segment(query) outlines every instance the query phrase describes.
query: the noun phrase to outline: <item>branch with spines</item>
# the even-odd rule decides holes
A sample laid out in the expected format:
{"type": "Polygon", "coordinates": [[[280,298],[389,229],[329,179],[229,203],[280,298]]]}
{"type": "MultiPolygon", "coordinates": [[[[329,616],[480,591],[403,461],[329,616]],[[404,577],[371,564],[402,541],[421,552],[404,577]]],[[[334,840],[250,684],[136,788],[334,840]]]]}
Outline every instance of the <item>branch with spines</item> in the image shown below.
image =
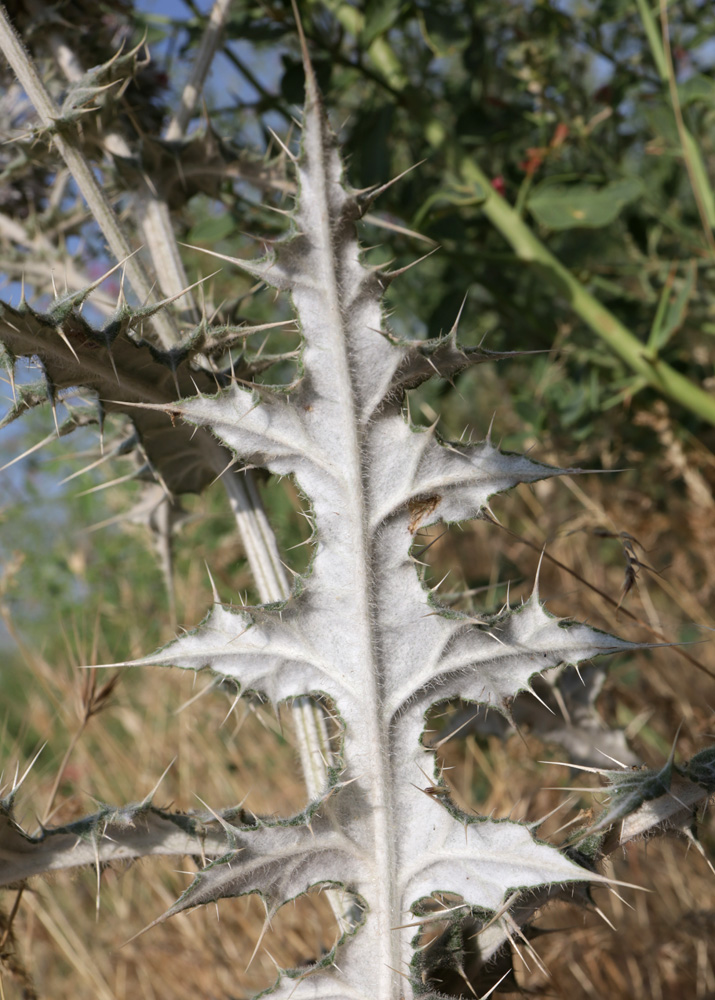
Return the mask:
{"type": "MultiPolygon", "coordinates": [[[[133,253],[114,211],[104,195],[82,150],[81,145],[73,128],[61,129],[62,111],[57,107],[47,91],[21,41],[12,26],[4,6],[0,5],[0,47],[36,110],[42,125],[47,131],[83,195],[94,218],[100,227],[116,260],[124,262],[128,279],[140,302],[150,302],[153,296],[152,285],[133,253]]],[[[174,346],[178,339],[176,326],[168,313],[160,311],[154,320],[159,341],[167,348],[174,346]]]]}
{"type": "MultiPolygon", "coordinates": [[[[189,429],[172,429],[165,420],[135,407],[136,403],[152,398],[162,405],[199,390],[213,391],[225,375],[189,365],[193,357],[202,352],[207,338],[199,329],[181,351],[160,351],[137,333],[161,304],[135,310],[122,305],[103,329],[94,329],[78,311],[92,288],[58,299],[48,313],[39,313],[23,302],[17,309],[0,302],[0,336],[5,348],[4,364],[11,370],[16,357],[36,356],[42,364],[44,379],[33,388],[19,389],[19,397],[7,415],[6,422],[30,408],[54,399],[56,395],[80,387],[94,394],[97,401],[99,423],[104,413],[122,413],[134,421],[143,449],[160,482],[173,495],[201,491],[224,472],[232,459],[205,431],[194,437],[189,429]]],[[[244,342],[251,333],[287,325],[283,323],[223,329],[224,340],[244,342]]],[[[234,371],[249,378],[276,360],[266,355],[253,368],[248,360],[234,366],[234,371]]]]}
{"type": "MultiPolygon", "coordinates": [[[[130,283],[141,303],[152,300],[152,283],[131,251],[127,239],[114,211],[105,198],[84,156],[78,136],[72,128],[60,129],[63,111],[55,106],[9,21],[4,9],[0,7],[0,45],[39,114],[43,127],[48,130],[116,258],[123,266],[130,283]]],[[[233,474],[223,478],[229,498],[262,599],[284,598],[289,590],[273,534],[261,506],[255,487],[246,486],[233,474]]],[[[157,209],[139,214],[148,219],[161,219],[165,224],[156,232],[151,244],[155,266],[170,300],[190,293],[180,261],[173,232],[168,224],[168,208],[157,198],[153,198],[157,209]],[[165,265],[165,249],[173,247],[170,267],[165,265]]],[[[193,82],[196,100],[198,88],[208,69],[220,32],[221,23],[227,12],[226,3],[218,3],[216,18],[211,19],[209,31],[211,42],[201,47],[202,59],[193,82]]],[[[157,326],[157,334],[166,351],[176,349],[183,341],[174,317],[165,309],[154,311],[150,321],[157,326]]],[[[88,97],[95,94],[109,69],[109,64],[74,80],[75,90],[80,93],[83,107],[88,97]]],[[[74,78],[81,69],[76,59],[65,58],[61,60],[62,69],[74,78]]],[[[228,459],[213,471],[217,476],[229,464],[228,459]]]]}
{"type": "MultiPolygon", "coordinates": [[[[103,81],[118,60],[116,56],[104,67],[98,67],[86,74],[70,48],[55,38],[53,46],[58,63],[72,85],[71,93],[62,110],[55,107],[4,13],[0,9],[0,44],[40,115],[44,127],[54,133],[54,140],[117,259],[122,262],[130,283],[140,300],[147,301],[152,298],[151,283],[129,248],[129,243],[115,214],[96,182],[74,130],[59,130],[59,124],[76,111],[76,102],[84,114],[88,102],[107,87],[103,81]]],[[[290,590],[273,532],[265,516],[257,490],[248,471],[240,477],[229,473],[223,480],[261,600],[267,601],[285,599],[290,590]]],[[[187,280],[170,220],[168,206],[143,174],[140,178],[137,214],[160,285],[168,300],[188,299],[190,315],[196,323],[200,314],[187,280]]],[[[195,107],[218,44],[229,6],[226,0],[216,0],[191,78],[184,91],[179,114],[169,124],[165,138],[172,141],[182,138],[195,107]]],[[[184,341],[173,317],[165,310],[153,310],[151,320],[165,349],[174,349],[184,341]]],[[[106,146],[115,154],[131,162],[132,154],[122,135],[114,131],[105,137],[106,146]]],[[[210,480],[221,475],[230,463],[210,441],[207,451],[214,454],[210,480]]],[[[306,715],[318,710],[304,707],[295,709],[299,733],[306,729],[306,715]]],[[[305,762],[316,757],[312,742],[304,751],[305,762]]],[[[163,502],[170,505],[173,501],[168,496],[163,502]]]]}

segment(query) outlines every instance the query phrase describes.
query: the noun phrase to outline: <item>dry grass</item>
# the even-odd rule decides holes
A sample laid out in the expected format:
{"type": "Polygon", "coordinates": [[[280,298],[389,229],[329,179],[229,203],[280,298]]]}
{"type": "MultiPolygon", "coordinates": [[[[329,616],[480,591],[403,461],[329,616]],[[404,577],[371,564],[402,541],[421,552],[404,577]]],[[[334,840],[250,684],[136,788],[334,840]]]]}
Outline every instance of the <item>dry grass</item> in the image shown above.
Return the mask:
{"type": "MultiPolygon", "coordinates": [[[[474,565],[502,567],[490,580],[513,578],[515,566],[522,581],[511,586],[512,603],[531,593],[542,548],[593,586],[586,585],[545,558],[540,573],[540,592],[553,612],[570,616],[636,641],[659,641],[653,630],[672,643],[686,639],[694,644],[655,650],[615,659],[598,703],[601,716],[611,725],[626,727],[635,754],[650,766],[662,765],[678,732],[676,760],[685,760],[711,743],[715,732],[715,650],[711,641],[715,587],[713,554],[715,462],[711,453],[696,441],[689,450],[678,444],[662,404],[648,417],[661,445],[659,459],[648,470],[651,482],[640,472],[619,475],[617,489],[603,476],[544,482],[517,490],[493,506],[507,533],[481,522],[467,532],[449,531],[430,550],[435,580],[451,566],[460,565],[465,583],[475,579],[474,565]],[[604,540],[603,529],[618,537],[622,531],[640,541],[635,553],[655,571],[639,568],[635,585],[624,595],[629,561],[618,538],[604,540]],[[650,498],[667,485],[668,510],[660,509],[650,498]]],[[[615,931],[596,913],[559,903],[547,908],[535,924],[539,929],[564,929],[538,938],[533,944],[549,974],[542,972],[524,949],[515,962],[519,984],[541,996],[565,999],[715,997],[715,876],[705,861],[685,840],[660,839],[630,846],[609,860],[608,868],[615,878],[642,886],[646,891],[623,890],[624,901],[604,890],[594,892],[594,900],[615,931]]],[[[526,731],[503,743],[496,737],[455,741],[444,749],[445,773],[461,805],[496,815],[536,821],[564,803],[569,786],[601,787],[597,778],[537,761],[567,759],[556,745],[544,745],[526,731]]],[[[580,794],[541,828],[544,837],[595,804],[589,795],[580,794]]],[[[709,858],[715,857],[715,824],[710,813],[701,824],[700,837],[709,858]]],[[[483,598],[485,604],[498,604],[497,590],[483,598]]],[[[460,581],[452,579],[443,589],[458,590],[460,581]]]]}
{"type": "MultiPolygon", "coordinates": [[[[176,899],[189,882],[196,861],[187,858],[144,862],[103,872],[98,911],[96,871],[56,875],[49,884],[38,880],[24,896],[13,928],[20,952],[40,997],[185,998],[201,996],[240,997],[275,980],[274,960],[284,966],[304,964],[332,943],[331,910],[319,894],[284,907],[247,971],[262,925],[263,906],[257,897],[221,901],[217,907],[193,912],[123,945],[176,899]]],[[[138,801],[154,787],[165,768],[173,761],[154,798],[157,805],[183,810],[201,807],[197,795],[214,808],[242,802],[255,813],[288,815],[301,809],[305,799],[290,742],[289,719],[278,719],[267,708],[239,703],[231,713],[232,697],[211,690],[176,714],[205,684],[204,678],[154,673],[147,682],[117,696],[113,706],[89,724],[66,769],[52,823],[69,822],[104,802],[138,801]]],[[[54,771],[39,764],[17,798],[18,818],[32,828],[36,814],[51,793],[54,771]]],[[[47,732],[55,725],[52,708],[39,700],[33,725],[47,732]]],[[[6,998],[25,995],[5,977],[6,998]]],[[[72,676],[67,675],[67,695],[71,695],[72,676]]]]}
{"type": "MultiPolygon", "coordinates": [[[[703,642],[682,648],[702,665],[700,670],[672,647],[615,660],[598,707],[611,725],[627,726],[633,749],[649,765],[661,764],[681,724],[677,757],[686,758],[704,747],[713,729],[715,658],[707,630],[714,627],[713,503],[714,459],[701,445],[685,449],[674,440],[666,412],[651,416],[662,456],[648,471],[653,481],[625,472],[614,481],[597,476],[523,487],[493,506],[509,533],[484,522],[444,534],[429,550],[434,578],[454,569],[443,590],[489,583],[492,591],[475,596],[475,607],[497,605],[504,596],[497,583],[519,575],[511,590],[512,602],[529,593],[542,547],[598,590],[545,560],[539,588],[551,609],[638,640],[650,639],[649,626],[675,641],[696,637],[703,642]],[[640,568],[635,586],[622,596],[628,564],[621,543],[596,532],[605,530],[617,536],[624,531],[642,543],[641,558],[658,572],[640,568]],[[667,512],[649,499],[664,480],[672,480],[667,512]]],[[[170,1000],[243,998],[275,980],[275,964],[296,965],[311,960],[333,941],[333,922],[326,900],[317,894],[284,907],[253,957],[262,926],[263,907],[256,896],[233,900],[185,914],[122,946],[164,909],[187,884],[194,861],[172,859],[104,871],[97,913],[95,872],[34,882],[21,900],[0,973],[3,1000],[38,997],[56,1000],[170,1000]]],[[[207,680],[172,671],[124,676],[107,704],[85,723],[53,797],[59,759],[82,725],[82,676],[70,662],[106,654],[89,642],[62,666],[26,650],[28,713],[35,731],[52,734],[52,762],[42,756],[17,801],[19,817],[31,826],[52,800],[52,822],[67,821],[92,809],[95,802],[137,801],[150,791],[173,759],[154,801],[182,810],[197,807],[196,792],[212,807],[244,802],[255,813],[288,815],[301,807],[305,796],[295,763],[288,718],[276,719],[265,706],[232,705],[230,693],[212,690],[191,701],[207,680]]],[[[610,862],[616,878],[642,885],[651,892],[596,893],[597,905],[618,930],[614,931],[595,913],[559,904],[543,913],[536,925],[556,932],[540,936],[534,945],[550,974],[516,960],[518,982],[540,995],[567,999],[715,997],[715,884],[704,860],[681,840],[634,844],[610,862]]],[[[560,758],[559,751],[522,732],[504,744],[496,738],[455,740],[443,750],[455,796],[468,808],[535,820],[564,802],[565,795],[548,787],[599,783],[537,761],[560,758]]],[[[205,613],[207,589],[200,560],[177,586],[181,619],[193,624],[205,613]]],[[[141,616],[127,595],[128,644],[142,653],[141,616]]],[[[548,822],[547,834],[593,803],[584,794],[548,822]]],[[[715,853],[713,820],[706,818],[701,837],[711,856],[715,853]]],[[[236,591],[246,585],[224,566],[220,569],[236,591]]],[[[14,893],[6,894],[5,913],[13,906],[14,893]]]]}

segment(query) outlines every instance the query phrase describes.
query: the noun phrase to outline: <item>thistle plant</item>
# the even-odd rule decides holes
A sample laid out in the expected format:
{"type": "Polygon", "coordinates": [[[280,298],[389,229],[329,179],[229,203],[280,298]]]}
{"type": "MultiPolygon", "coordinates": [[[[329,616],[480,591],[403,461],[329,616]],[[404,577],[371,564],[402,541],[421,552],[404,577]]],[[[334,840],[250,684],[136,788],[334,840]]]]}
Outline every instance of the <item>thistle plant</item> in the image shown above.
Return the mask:
{"type": "MultiPolygon", "coordinates": [[[[200,491],[219,476],[257,530],[255,564],[272,566],[257,606],[215,603],[199,626],[149,656],[109,666],[207,671],[220,681],[306,715],[303,758],[310,798],[302,812],[286,819],[255,817],[237,805],[179,813],[158,808],[150,800],[104,809],[77,822],[29,833],[13,817],[14,781],[0,805],[0,885],[18,888],[33,876],[79,866],[97,866],[152,855],[190,855],[204,859],[190,887],[158,920],[222,898],[260,893],[267,926],[281,905],[318,886],[329,893],[339,929],[333,947],[308,968],[279,971],[272,996],[341,1000],[393,1000],[441,996],[440,975],[451,968],[473,993],[466,971],[467,937],[475,937],[481,963],[495,963],[545,903],[559,897],[589,904],[591,887],[608,884],[598,865],[605,854],[632,838],[670,830],[692,836],[693,818],[715,789],[711,751],[657,773],[635,769],[608,773],[612,803],[592,822],[557,846],[539,839],[538,825],[465,813],[453,803],[424,728],[433,706],[460,698],[509,722],[541,678],[556,683],[568,665],[636,648],[632,643],[548,613],[535,586],[527,602],[477,616],[445,607],[426,586],[415,551],[417,534],[429,525],[462,523],[489,515],[489,498],[515,486],[578,470],[553,468],[499,449],[488,436],[479,443],[453,443],[410,420],[409,392],[429,379],[443,379],[503,355],[461,344],[457,324],[440,339],[407,341],[390,331],[382,303],[386,288],[401,272],[366,266],[355,228],[383,189],[353,190],[349,185],[303,39],[306,92],[298,153],[285,149],[294,166],[297,190],[288,233],[257,260],[212,256],[291,297],[300,338],[297,376],[287,385],[267,385],[254,379],[271,358],[226,365],[232,347],[254,329],[216,328],[199,321],[189,336],[179,336],[172,300],[190,294],[185,285],[165,289],[161,301],[121,305],[101,329],[90,326],[79,310],[92,288],[58,297],[49,311],[3,305],[0,326],[9,371],[16,357],[35,355],[44,367],[42,383],[19,393],[11,416],[80,385],[96,394],[104,408],[130,418],[145,477],[160,487],[156,504],[172,504],[182,492],[200,491]],[[310,514],[313,550],[310,567],[289,592],[243,471],[248,467],[294,478],[310,514]],[[331,745],[328,726],[339,734],[331,745]]],[[[85,411],[70,412],[64,431],[87,419],[85,411]]]]}

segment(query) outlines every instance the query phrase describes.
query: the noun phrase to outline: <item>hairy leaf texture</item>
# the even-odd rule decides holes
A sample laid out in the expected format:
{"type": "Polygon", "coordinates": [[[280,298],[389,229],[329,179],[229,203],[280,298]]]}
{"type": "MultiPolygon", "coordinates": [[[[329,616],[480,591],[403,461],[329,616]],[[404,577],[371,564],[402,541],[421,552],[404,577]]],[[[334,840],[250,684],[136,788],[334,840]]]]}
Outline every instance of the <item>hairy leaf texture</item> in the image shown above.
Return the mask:
{"type": "MultiPolygon", "coordinates": [[[[299,376],[290,386],[247,385],[225,373],[218,386],[206,370],[190,375],[183,358],[168,359],[128,333],[135,322],[125,313],[102,339],[82,324],[71,303],[49,315],[6,309],[0,318],[0,333],[12,354],[31,353],[41,357],[50,391],[75,384],[93,388],[109,407],[132,413],[151,463],[173,492],[200,487],[220,470],[224,456],[294,478],[312,507],[315,549],[310,569],[285,604],[232,608],[216,603],[198,628],[134,665],[207,669],[277,703],[311,693],[333,706],[341,728],[341,749],[327,773],[324,786],[302,813],[287,820],[256,820],[235,809],[209,814],[169,814],[147,803],[104,811],[80,823],[27,835],[11,817],[11,799],[0,803],[0,884],[14,884],[38,872],[153,853],[194,853],[211,859],[165,916],[224,897],[261,893],[269,920],[282,904],[314,886],[344,893],[355,901],[341,940],[315,967],[278,977],[273,996],[303,1000],[395,1000],[438,995],[439,986],[414,935],[444,899],[463,899],[488,957],[549,898],[586,895],[589,883],[603,880],[594,867],[606,825],[650,808],[652,824],[681,825],[712,789],[712,760],[701,756],[678,774],[678,813],[663,778],[644,791],[640,778],[614,789],[611,814],[594,828],[590,853],[580,844],[561,850],[538,840],[530,826],[462,813],[448,800],[423,733],[427,713],[435,703],[459,697],[510,719],[535,680],[563,665],[634,647],[602,632],[550,616],[535,591],[526,603],[484,620],[440,606],[422,584],[410,553],[417,532],[425,526],[479,518],[494,493],[564,472],[497,449],[488,438],[477,444],[450,443],[410,421],[404,394],[430,377],[445,377],[494,356],[483,350],[461,348],[455,331],[428,343],[401,341],[387,330],[380,299],[393,276],[363,265],[354,225],[370,205],[370,195],[349,190],[309,65],[293,232],[260,261],[235,263],[292,298],[302,338],[299,376]],[[683,782],[696,790],[683,807],[683,782]]],[[[450,924],[441,944],[445,967],[456,961],[450,924]]],[[[43,389],[35,387],[18,404],[18,411],[42,400],[43,389]]],[[[205,339],[191,349],[208,351],[205,339]]]]}
{"type": "Polygon", "coordinates": [[[2,846],[3,882],[18,883],[31,876],[70,867],[126,861],[152,854],[222,854],[226,849],[226,833],[210,814],[186,814],[170,813],[156,808],[147,802],[115,809],[108,807],[93,815],[55,830],[44,830],[37,836],[28,835],[12,818],[12,796],[0,801],[0,842],[2,846]]]}
{"type": "MultiPolygon", "coordinates": [[[[436,374],[448,375],[485,357],[485,352],[460,350],[454,334],[438,344],[401,343],[385,331],[380,300],[389,277],[362,265],[354,224],[370,201],[345,188],[341,163],[309,73],[309,97],[305,113],[293,234],[262,260],[241,266],[292,297],[303,339],[300,378],[291,386],[248,390],[236,382],[215,395],[204,395],[172,405],[171,414],[212,431],[241,461],[294,477],[312,505],[316,542],[311,570],[286,606],[235,609],[217,605],[199,628],[141,663],[213,670],[277,702],[311,692],[331,699],[343,725],[343,771],[331,777],[322,799],[314,803],[309,827],[289,821],[282,827],[237,832],[245,853],[229,854],[203,871],[170,913],[225,896],[261,891],[270,915],[281,903],[314,885],[343,886],[361,901],[365,918],[343,944],[333,965],[327,961],[301,982],[297,996],[397,1000],[424,988],[413,965],[411,909],[436,892],[456,894],[481,911],[495,911],[515,889],[598,879],[598,875],[536,839],[524,824],[465,816],[425,794],[425,768],[435,768],[421,742],[425,713],[434,702],[460,695],[509,715],[511,702],[542,670],[626,648],[628,644],[583,626],[566,624],[547,614],[535,593],[527,603],[485,622],[438,607],[421,584],[409,553],[416,530],[425,525],[476,518],[494,493],[560,472],[517,455],[503,454],[487,440],[475,446],[442,442],[434,430],[413,426],[403,411],[404,390],[436,374]]],[[[293,982],[276,987],[281,997],[296,988],[293,982]]]]}
{"type": "MultiPolygon", "coordinates": [[[[596,708],[596,700],[602,689],[606,675],[603,664],[590,663],[579,668],[567,666],[553,671],[534,680],[533,688],[538,700],[528,692],[521,693],[514,701],[511,708],[512,721],[519,731],[531,733],[544,742],[558,744],[566,750],[570,763],[595,766],[603,762],[604,754],[627,765],[637,764],[637,760],[627,743],[623,730],[606,727],[596,708]]],[[[504,717],[481,707],[467,705],[457,711],[439,731],[439,744],[459,733],[462,737],[472,734],[483,736],[495,735],[505,739],[514,729],[504,717]]]]}

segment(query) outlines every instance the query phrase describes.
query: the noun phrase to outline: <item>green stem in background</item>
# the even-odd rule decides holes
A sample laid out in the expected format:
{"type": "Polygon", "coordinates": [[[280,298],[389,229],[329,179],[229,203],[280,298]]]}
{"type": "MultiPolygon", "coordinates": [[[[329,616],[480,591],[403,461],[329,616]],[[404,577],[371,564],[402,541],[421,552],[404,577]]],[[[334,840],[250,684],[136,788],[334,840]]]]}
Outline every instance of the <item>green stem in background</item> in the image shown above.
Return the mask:
{"type": "Polygon", "coordinates": [[[654,63],[662,82],[667,86],[680,142],[682,154],[706,239],[711,253],[715,254],[715,241],[712,230],[715,225],[715,197],[697,144],[684,123],[678,92],[670,43],[666,0],[660,0],[660,26],[657,22],[650,8],[648,0],[636,0],[638,9],[654,63]]]}
{"type": "Polygon", "coordinates": [[[488,178],[472,159],[465,158],[460,166],[463,179],[481,194],[483,211],[512,247],[519,259],[538,266],[576,313],[609,348],[626,363],[631,370],[664,395],[674,400],[686,409],[715,425],[715,398],[673,368],[651,351],[576,279],[547,248],[517,214],[515,210],[493,189],[488,178]]]}
{"type": "Polygon", "coordinates": [[[662,81],[667,82],[668,78],[668,67],[662,45],[658,26],[650,8],[648,0],[636,0],[636,4],[658,73],[662,81]]]}
{"type": "Polygon", "coordinates": [[[700,216],[704,233],[711,253],[715,255],[715,241],[712,230],[715,225],[715,199],[699,149],[693,137],[685,125],[680,104],[670,43],[666,1],[660,0],[660,11],[663,51],[667,68],[667,80],[672,107],[675,119],[687,173],[700,216]]]}
{"type": "MultiPolygon", "coordinates": [[[[379,35],[370,44],[366,50],[366,54],[378,71],[379,76],[369,75],[379,83],[389,89],[395,96],[399,96],[409,82],[400,63],[387,40],[383,35],[379,35]]],[[[365,25],[365,14],[350,4],[341,2],[327,5],[343,28],[355,36],[359,36],[365,25]]],[[[362,67],[363,72],[367,71],[362,67]]]]}

